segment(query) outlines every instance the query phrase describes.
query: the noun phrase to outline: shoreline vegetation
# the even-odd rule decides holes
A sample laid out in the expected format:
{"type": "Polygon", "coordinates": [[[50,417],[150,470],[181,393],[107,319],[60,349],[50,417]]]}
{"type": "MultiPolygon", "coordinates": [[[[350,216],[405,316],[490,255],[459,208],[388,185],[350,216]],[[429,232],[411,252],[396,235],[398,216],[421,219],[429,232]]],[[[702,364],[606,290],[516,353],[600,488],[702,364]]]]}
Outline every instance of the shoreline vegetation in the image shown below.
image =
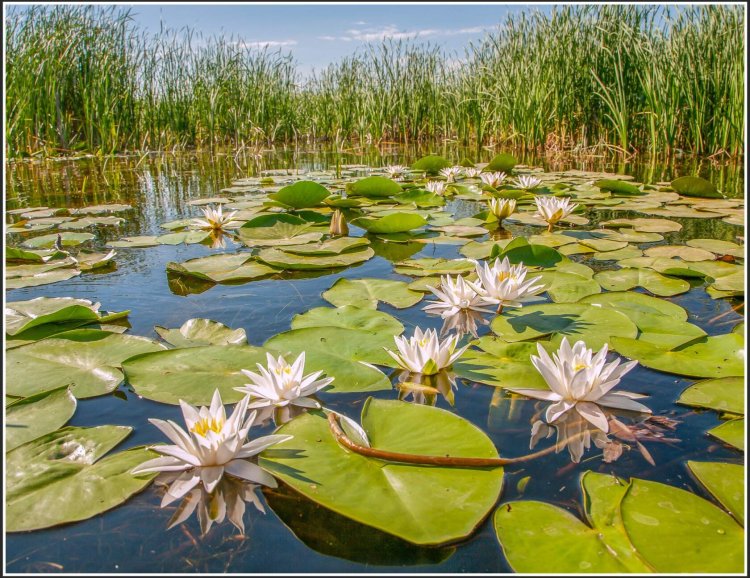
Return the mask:
{"type": "Polygon", "coordinates": [[[678,156],[686,154],[738,159],[744,157],[744,12],[740,5],[660,7],[641,5],[564,6],[547,15],[537,12],[509,16],[482,39],[467,46],[463,54],[448,53],[434,45],[400,40],[368,45],[304,79],[289,52],[252,49],[235,37],[203,36],[191,29],[167,30],[151,35],[139,29],[123,6],[59,5],[10,8],[6,15],[6,158],[181,150],[249,149],[276,144],[411,144],[445,140],[540,153],[584,154],[604,150],[625,155],[678,156]]]}

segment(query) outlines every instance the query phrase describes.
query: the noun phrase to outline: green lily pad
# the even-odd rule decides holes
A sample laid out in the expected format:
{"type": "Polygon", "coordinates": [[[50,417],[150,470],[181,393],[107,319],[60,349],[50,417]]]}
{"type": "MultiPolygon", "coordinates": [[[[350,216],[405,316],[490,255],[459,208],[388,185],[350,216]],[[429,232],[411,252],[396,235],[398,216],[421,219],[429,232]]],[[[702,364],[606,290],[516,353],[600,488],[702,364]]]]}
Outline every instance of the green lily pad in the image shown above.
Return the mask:
{"type": "Polygon", "coordinates": [[[664,296],[671,296],[687,292],[690,288],[690,284],[685,280],[662,275],[654,270],[642,268],[620,268],[622,269],[601,271],[593,277],[606,291],[626,291],[638,287],[642,287],[655,295],[664,296]]]}
{"type": "Polygon", "coordinates": [[[61,257],[65,257],[64,253],[53,250],[28,250],[17,247],[5,247],[5,258],[6,262],[17,263],[34,263],[39,264],[47,262],[60,256],[61,257]]]}
{"type": "Polygon", "coordinates": [[[484,336],[473,342],[481,351],[469,349],[463,354],[453,367],[453,371],[459,376],[465,379],[497,387],[510,389],[519,388],[548,389],[547,384],[539,372],[535,370],[530,361],[530,356],[538,354],[536,344],[527,342],[509,343],[492,336],[484,336]]]}
{"type": "Polygon", "coordinates": [[[633,246],[628,246],[621,249],[615,250],[614,251],[598,252],[592,256],[595,261],[606,261],[610,260],[619,261],[632,258],[640,257],[644,254],[642,250],[633,246]]]}
{"type": "Polygon", "coordinates": [[[118,334],[92,329],[79,329],[21,347],[6,351],[6,392],[11,395],[25,397],[69,385],[76,398],[83,398],[106,394],[114,390],[124,378],[119,368],[124,360],[134,355],[161,350],[165,347],[145,337],[118,334]]]}
{"type": "MultiPolygon", "coordinates": [[[[597,280],[571,272],[551,270],[544,270],[538,276],[542,277],[538,282],[546,287],[546,291],[552,301],[558,303],[572,303],[577,302],[584,297],[602,292],[601,288],[597,280]]],[[[535,273],[528,273],[527,280],[537,276],[535,273]]]]}
{"type": "Polygon", "coordinates": [[[649,243],[662,241],[665,238],[659,233],[634,231],[634,229],[621,229],[614,231],[603,229],[597,229],[586,232],[597,237],[601,237],[612,240],[633,243],[649,243]]]}
{"type": "Polygon", "coordinates": [[[417,171],[423,171],[430,175],[436,175],[444,168],[452,166],[452,163],[443,157],[436,155],[427,155],[414,162],[411,168],[417,171]]]}
{"type": "Polygon", "coordinates": [[[744,247],[732,242],[715,239],[710,239],[699,238],[695,239],[691,239],[686,242],[687,246],[703,249],[712,253],[720,255],[730,255],[739,258],[744,257],[744,247]]]}
{"type": "Polygon", "coordinates": [[[156,237],[156,243],[164,245],[193,244],[202,242],[210,236],[209,231],[197,230],[190,230],[167,234],[156,237]]]}
{"type": "Polygon", "coordinates": [[[79,269],[83,272],[95,270],[108,266],[113,263],[113,259],[116,254],[114,250],[112,250],[107,253],[84,251],[79,252],[76,257],[79,269]]]}
{"type": "Polygon", "coordinates": [[[744,466],[730,463],[687,461],[690,470],[700,482],[732,515],[744,527],[744,506],[745,500],[744,477],[744,466]]]}
{"type": "MultiPolygon", "coordinates": [[[[58,238],[58,233],[39,236],[23,241],[22,246],[29,248],[52,248],[58,238]]],[[[64,232],[59,234],[61,238],[63,246],[75,246],[95,238],[95,234],[87,233],[64,232]]]]}
{"type": "Polygon", "coordinates": [[[117,203],[111,204],[93,205],[75,209],[70,209],[69,211],[71,215],[86,214],[98,214],[114,212],[124,212],[132,209],[131,205],[117,203]]]}
{"type": "Polygon", "coordinates": [[[309,310],[303,314],[299,314],[293,317],[291,324],[291,329],[299,329],[307,327],[337,327],[362,331],[387,333],[393,335],[400,335],[404,330],[404,326],[397,319],[386,313],[367,308],[361,308],[351,305],[345,305],[341,307],[320,307],[309,310]]]}
{"type": "Polygon", "coordinates": [[[315,243],[310,243],[303,245],[286,246],[281,249],[285,252],[300,255],[307,255],[324,256],[337,255],[346,252],[364,248],[370,244],[368,239],[361,237],[338,237],[315,243]]]}
{"type": "Polygon", "coordinates": [[[111,509],[126,501],[129,497],[145,488],[157,474],[131,475],[130,470],[157,454],[140,447],[102,457],[130,433],[131,428],[118,426],[100,426],[91,428],[64,428],[18,447],[6,454],[6,506],[5,515],[6,531],[13,532],[35,530],[87,519],[111,509]]]}
{"type": "Polygon", "coordinates": [[[364,309],[376,309],[379,301],[383,301],[394,307],[401,309],[413,306],[421,300],[423,296],[420,292],[410,290],[405,282],[385,279],[368,278],[360,279],[349,279],[341,278],[336,281],[333,286],[321,295],[324,299],[337,307],[349,305],[364,309]]]}
{"type": "Polygon", "coordinates": [[[352,220],[351,224],[365,229],[368,233],[381,234],[387,234],[404,232],[419,228],[427,224],[426,218],[418,214],[402,212],[396,212],[378,218],[370,217],[362,217],[352,220]]]}
{"type": "Polygon", "coordinates": [[[484,167],[483,171],[505,172],[505,173],[509,174],[518,162],[515,157],[507,153],[499,153],[491,159],[489,163],[484,167]]]}
{"type": "Polygon", "coordinates": [[[732,333],[723,335],[704,337],[680,346],[672,351],[644,341],[625,337],[613,336],[611,342],[612,348],[628,358],[638,360],[641,365],[668,373],[693,377],[704,377],[708,378],[738,376],[744,375],[744,339],[742,335],[732,333]]]}
{"type": "Polygon", "coordinates": [[[685,389],[676,403],[695,407],[709,408],[720,412],[728,412],[744,416],[745,388],[744,379],[740,377],[724,377],[722,378],[703,380],[685,389]]]}
{"type": "Polygon", "coordinates": [[[459,274],[471,272],[475,270],[475,266],[474,262],[467,259],[458,259],[423,258],[419,259],[411,259],[399,262],[395,264],[394,271],[399,274],[421,277],[459,274]]]}
{"type": "Polygon", "coordinates": [[[626,227],[638,232],[649,232],[653,233],[674,232],[680,231],[683,227],[680,223],[666,219],[656,219],[644,218],[624,219],[625,218],[606,221],[599,224],[603,226],[617,228],[626,227]]]}
{"type": "Polygon", "coordinates": [[[163,403],[178,404],[181,399],[193,405],[209,406],[214,391],[218,388],[224,403],[235,403],[243,398],[243,394],[232,389],[247,384],[249,380],[240,369],[257,370],[257,363],[266,364],[266,349],[242,345],[231,346],[221,345],[209,345],[154,352],[128,358],[122,365],[127,381],[134,389],[136,393],[146,398],[163,403]]]}
{"type": "Polygon", "coordinates": [[[733,419],[719,425],[711,429],[707,433],[732,446],[744,452],[745,450],[745,423],[744,419],[733,419]]]}
{"type": "Polygon", "coordinates": [[[34,299],[26,301],[7,302],[5,313],[5,330],[8,335],[13,336],[37,326],[49,323],[61,323],[73,321],[93,322],[99,320],[98,306],[87,300],[70,298],[59,298],[39,297],[34,299]]]}
{"type": "Polygon", "coordinates": [[[273,267],[286,270],[319,270],[345,267],[366,261],[374,256],[374,252],[369,246],[361,250],[351,251],[330,255],[305,255],[288,252],[282,249],[270,248],[261,250],[257,257],[261,261],[273,267]]]}
{"type": "Polygon", "coordinates": [[[117,226],[125,222],[124,218],[112,216],[101,216],[99,217],[84,217],[71,222],[65,222],[59,226],[60,229],[73,229],[77,230],[93,226],[117,226]]]}
{"type": "Polygon", "coordinates": [[[260,246],[273,246],[298,245],[319,240],[323,235],[323,231],[312,231],[313,223],[308,222],[298,216],[280,213],[281,214],[261,215],[250,220],[237,230],[238,235],[244,244],[251,247],[260,246]]]}
{"type": "Polygon", "coordinates": [[[723,198],[723,196],[711,182],[699,177],[693,176],[684,176],[676,179],[671,182],[671,187],[681,195],[693,197],[716,198],[723,198]]]}
{"type": "Polygon", "coordinates": [[[109,241],[106,245],[107,247],[118,248],[140,248],[156,246],[158,245],[157,236],[150,235],[144,236],[125,237],[117,241],[109,241]]]}
{"type": "Polygon", "coordinates": [[[403,189],[398,183],[388,178],[380,176],[370,176],[347,185],[347,195],[352,196],[362,196],[370,198],[379,198],[388,197],[402,193],[403,189]]]}
{"type": "Polygon", "coordinates": [[[159,326],[155,326],[156,333],[167,342],[175,347],[183,348],[210,345],[247,345],[247,337],[244,329],[240,328],[234,330],[221,323],[206,318],[194,318],[186,321],[179,329],[169,329],[159,326]]]}
{"type": "Polygon", "coordinates": [[[493,320],[490,326],[493,332],[501,338],[510,342],[525,341],[549,337],[551,344],[558,345],[564,335],[572,343],[578,340],[584,340],[588,347],[597,350],[616,336],[635,338],[638,333],[636,325],[624,314],[614,310],[580,303],[547,303],[507,311],[493,320]]]}
{"type": "Polygon", "coordinates": [[[383,347],[395,348],[393,334],[341,328],[328,326],[297,329],[278,334],[265,342],[264,347],[275,350],[284,355],[290,353],[295,356],[306,351],[306,372],[322,371],[329,377],[333,377],[334,381],[327,391],[334,393],[387,390],[391,388],[391,382],[381,371],[369,364],[393,365],[392,361],[385,351],[383,347]]]}
{"type": "Polygon", "coordinates": [[[231,254],[226,253],[191,259],[182,263],[168,262],[166,266],[167,271],[173,274],[178,275],[198,278],[219,283],[257,279],[279,272],[265,264],[258,262],[256,258],[246,253],[231,254]]]}
{"type": "Polygon", "coordinates": [[[632,196],[636,196],[645,195],[646,193],[642,191],[636,186],[631,183],[617,179],[601,179],[594,182],[594,185],[604,191],[613,193],[617,195],[632,196]]]}
{"type": "Polygon", "coordinates": [[[459,253],[467,258],[479,260],[488,258],[497,244],[499,252],[501,250],[510,243],[511,239],[496,241],[492,240],[484,241],[471,241],[459,249],[459,253]]]}
{"type": "Polygon", "coordinates": [[[626,315],[638,328],[639,332],[638,339],[665,348],[673,348],[706,335],[700,327],[687,322],[687,312],[680,306],[663,299],[659,299],[642,293],[630,292],[608,292],[583,298],[580,302],[614,309],[626,315]]]}
{"type": "Polygon", "coordinates": [[[715,255],[712,253],[703,249],[682,245],[662,245],[646,248],[643,253],[648,257],[677,258],[687,261],[711,261],[715,259],[715,255]]]}
{"type": "Polygon", "coordinates": [[[621,514],[629,538],[639,553],[658,573],[734,573],[742,571],[745,546],[744,531],[729,515],[709,502],[685,490],[646,480],[633,479],[621,503],[621,514]]]}
{"type": "Polygon", "coordinates": [[[524,237],[518,237],[505,246],[498,256],[501,259],[508,258],[511,263],[515,264],[522,263],[527,266],[533,266],[550,267],[566,259],[562,254],[553,248],[542,245],[538,245],[530,244],[524,237]]]}
{"type": "Polygon", "coordinates": [[[77,403],[76,399],[67,387],[44,392],[25,398],[20,399],[6,406],[5,419],[5,452],[10,451],[27,442],[33,440],[63,427],[74,414],[77,403]]]}
{"type": "Polygon", "coordinates": [[[436,194],[421,190],[412,190],[407,192],[398,194],[392,197],[395,202],[406,205],[411,204],[418,208],[437,207],[445,205],[445,198],[436,194]]]}
{"type": "Polygon", "coordinates": [[[15,266],[6,266],[5,271],[5,275],[6,289],[12,289],[44,285],[66,280],[70,279],[81,274],[80,270],[74,268],[75,263],[70,257],[63,260],[39,264],[26,264],[15,266]]]}
{"type": "Polygon", "coordinates": [[[313,181],[299,181],[291,185],[285,186],[275,193],[269,195],[270,198],[294,209],[301,209],[319,206],[326,197],[330,196],[330,191],[320,184],[313,181]]]}
{"type": "MultiPolygon", "coordinates": [[[[259,463],[303,495],[340,514],[416,544],[433,545],[456,541],[471,534],[484,518],[497,500],[502,486],[502,468],[457,468],[425,467],[395,463],[386,463],[345,450],[334,440],[324,415],[309,413],[300,416],[280,428],[276,433],[292,435],[291,439],[261,453],[259,463]]],[[[491,441],[483,432],[467,421],[442,409],[388,400],[369,399],[363,408],[362,423],[373,447],[398,452],[431,455],[493,457],[498,454],[491,441]]]]}
{"type": "Polygon", "coordinates": [[[528,573],[642,573],[650,571],[650,567],[637,553],[626,535],[618,507],[627,487],[615,477],[587,472],[582,477],[586,522],[582,521],[573,514],[554,505],[535,501],[513,501],[500,505],[493,518],[495,531],[506,558],[515,572],[528,573]]]}

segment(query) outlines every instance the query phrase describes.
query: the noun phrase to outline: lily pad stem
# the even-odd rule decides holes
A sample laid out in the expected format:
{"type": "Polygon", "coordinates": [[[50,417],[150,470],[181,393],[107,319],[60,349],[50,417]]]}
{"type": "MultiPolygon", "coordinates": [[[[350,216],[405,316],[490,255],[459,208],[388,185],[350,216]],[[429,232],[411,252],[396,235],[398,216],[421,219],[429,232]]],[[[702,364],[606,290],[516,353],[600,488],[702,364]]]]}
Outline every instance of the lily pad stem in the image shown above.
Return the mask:
{"type": "MultiPolygon", "coordinates": [[[[480,458],[449,456],[431,456],[394,452],[362,446],[354,442],[344,433],[339,424],[338,417],[335,413],[328,413],[328,420],[330,429],[337,442],[352,451],[361,455],[387,461],[425,465],[457,467],[498,467],[526,462],[556,452],[556,445],[534,453],[514,458],[480,458]]],[[[571,440],[584,435],[582,433],[571,437],[571,440]]]]}

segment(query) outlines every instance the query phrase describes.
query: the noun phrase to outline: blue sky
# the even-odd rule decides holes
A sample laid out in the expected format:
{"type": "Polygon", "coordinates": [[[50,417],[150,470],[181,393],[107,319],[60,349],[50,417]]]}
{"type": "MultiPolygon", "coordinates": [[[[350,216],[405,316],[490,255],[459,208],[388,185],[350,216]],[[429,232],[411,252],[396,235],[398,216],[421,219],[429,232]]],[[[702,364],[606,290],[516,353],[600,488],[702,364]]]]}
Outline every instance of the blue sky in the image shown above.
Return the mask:
{"type": "Polygon", "coordinates": [[[349,54],[369,41],[377,41],[386,37],[398,38],[407,37],[440,44],[450,51],[457,50],[462,55],[464,46],[483,37],[486,30],[496,27],[509,12],[551,11],[551,6],[518,4],[502,5],[461,3],[452,5],[429,5],[423,4],[401,5],[348,5],[344,4],[322,5],[259,5],[255,4],[203,5],[196,4],[130,5],[135,22],[145,29],[157,32],[162,21],[166,27],[178,29],[186,25],[205,34],[223,33],[240,37],[253,46],[265,45],[291,52],[297,61],[300,72],[307,74],[314,68],[319,70],[329,63],[349,54]]]}

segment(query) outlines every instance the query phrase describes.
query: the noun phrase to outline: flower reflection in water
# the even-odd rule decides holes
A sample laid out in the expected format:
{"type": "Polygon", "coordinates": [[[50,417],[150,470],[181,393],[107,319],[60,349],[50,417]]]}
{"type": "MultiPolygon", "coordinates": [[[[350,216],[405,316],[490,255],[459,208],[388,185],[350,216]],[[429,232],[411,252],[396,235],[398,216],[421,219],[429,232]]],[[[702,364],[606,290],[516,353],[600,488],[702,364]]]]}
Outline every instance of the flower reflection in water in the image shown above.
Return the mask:
{"type": "MultiPolygon", "coordinates": [[[[246,509],[246,503],[251,503],[259,512],[266,513],[256,491],[260,486],[242,481],[236,478],[224,477],[211,493],[207,492],[203,486],[199,486],[193,489],[183,498],[169,522],[168,530],[187,520],[195,512],[201,528],[201,533],[204,537],[214,524],[221,525],[226,519],[244,535],[244,516],[246,509]]],[[[171,481],[167,475],[161,475],[156,483],[168,486],[171,481]]],[[[173,473],[174,478],[180,473],[173,473]]]]}
{"type": "Polygon", "coordinates": [[[481,313],[477,311],[464,309],[459,311],[452,315],[445,317],[440,332],[440,337],[443,337],[453,330],[459,338],[466,334],[470,334],[474,337],[479,338],[477,325],[488,325],[489,321],[484,318],[481,313]]]}
{"type": "Polygon", "coordinates": [[[426,375],[402,370],[398,375],[398,382],[395,386],[398,390],[398,399],[406,401],[410,396],[413,403],[432,406],[436,405],[438,397],[442,396],[452,407],[455,401],[454,390],[456,386],[456,378],[454,373],[444,370],[432,375],[426,375]]]}
{"type": "Polygon", "coordinates": [[[680,442],[677,438],[669,437],[669,432],[674,430],[678,422],[667,417],[627,412],[617,415],[600,407],[608,422],[609,435],[576,412],[566,412],[553,422],[547,423],[537,418],[533,421],[529,446],[532,450],[540,440],[556,435],[556,452],[558,453],[567,448],[572,462],[579,463],[586,450],[590,449],[592,443],[603,452],[602,460],[607,464],[618,460],[625,449],[631,450],[631,443],[651,465],[655,465],[654,459],[640,441],[680,442]],[[633,423],[621,422],[620,416],[633,423]]]}
{"type": "Polygon", "coordinates": [[[207,240],[210,241],[210,249],[225,249],[227,246],[227,240],[230,239],[230,240],[234,238],[232,235],[220,229],[214,229],[210,231],[210,235],[207,240]]]}

